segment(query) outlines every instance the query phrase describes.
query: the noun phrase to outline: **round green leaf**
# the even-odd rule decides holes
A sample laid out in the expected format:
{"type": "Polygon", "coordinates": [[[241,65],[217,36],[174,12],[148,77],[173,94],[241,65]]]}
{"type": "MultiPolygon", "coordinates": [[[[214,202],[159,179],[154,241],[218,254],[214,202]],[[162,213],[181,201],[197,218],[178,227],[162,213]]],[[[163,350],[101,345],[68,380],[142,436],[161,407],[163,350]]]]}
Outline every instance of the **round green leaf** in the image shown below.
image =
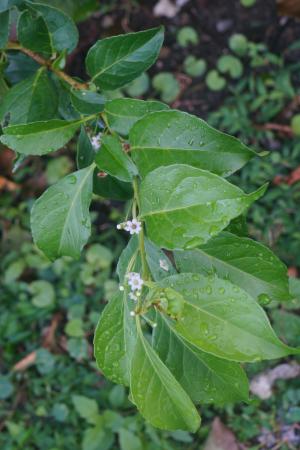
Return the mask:
{"type": "Polygon", "coordinates": [[[206,83],[209,89],[213,91],[219,91],[225,88],[226,84],[226,81],[224,77],[220,76],[220,74],[216,71],[218,70],[210,70],[207,75],[206,78],[206,83]]]}
{"type": "Polygon", "coordinates": [[[233,78],[240,78],[243,72],[243,66],[240,60],[234,56],[230,55],[224,55],[219,58],[217,65],[219,70],[219,71],[223,73],[227,73],[233,78]]]}

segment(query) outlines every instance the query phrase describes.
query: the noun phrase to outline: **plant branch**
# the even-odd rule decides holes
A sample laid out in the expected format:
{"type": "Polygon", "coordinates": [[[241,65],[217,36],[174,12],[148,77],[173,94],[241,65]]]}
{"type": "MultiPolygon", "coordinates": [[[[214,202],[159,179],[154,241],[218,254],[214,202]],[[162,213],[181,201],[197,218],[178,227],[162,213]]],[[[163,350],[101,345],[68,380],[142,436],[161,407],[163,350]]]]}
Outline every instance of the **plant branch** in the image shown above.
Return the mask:
{"type": "Polygon", "coordinates": [[[54,68],[51,61],[44,58],[38,54],[24,47],[16,42],[9,41],[7,45],[7,50],[17,50],[25,54],[41,65],[52,71],[52,72],[71,86],[76,89],[85,90],[89,89],[88,83],[84,83],[76,81],[70,76],[63,71],[59,69],[54,68]]]}
{"type": "MultiPolygon", "coordinates": [[[[149,271],[148,264],[146,258],[145,246],[144,237],[144,226],[142,223],[142,227],[141,230],[138,235],[139,241],[139,249],[141,257],[142,267],[142,278],[145,280],[149,279],[149,271]]],[[[137,205],[140,212],[140,203],[138,189],[138,177],[134,177],[133,181],[134,197],[134,201],[137,205]]]]}
{"type": "Polygon", "coordinates": [[[293,135],[293,131],[291,127],[287,125],[285,125],[274,123],[266,123],[266,124],[259,125],[261,124],[254,124],[254,127],[259,130],[268,130],[277,132],[285,134],[292,136],[293,135]]]}

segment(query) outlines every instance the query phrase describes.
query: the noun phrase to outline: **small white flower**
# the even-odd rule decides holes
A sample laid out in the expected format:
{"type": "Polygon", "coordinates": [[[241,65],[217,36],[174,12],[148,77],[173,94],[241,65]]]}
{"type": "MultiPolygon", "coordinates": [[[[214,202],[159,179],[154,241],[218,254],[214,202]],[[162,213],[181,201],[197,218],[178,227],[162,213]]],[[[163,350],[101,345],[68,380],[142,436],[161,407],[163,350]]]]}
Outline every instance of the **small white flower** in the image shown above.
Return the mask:
{"type": "Polygon", "coordinates": [[[124,286],[120,285],[119,288],[120,291],[124,291],[124,286]]]}
{"type": "Polygon", "coordinates": [[[157,327],[157,323],[153,323],[152,326],[154,328],[156,328],[157,327]]]}
{"type": "Polygon", "coordinates": [[[167,260],[160,259],[159,262],[160,268],[161,268],[166,271],[169,271],[169,266],[167,262],[165,261],[167,260]]]}
{"type": "Polygon", "coordinates": [[[143,285],[143,280],[140,278],[135,277],[135,278],[130,279],[128,282],[129,286],[130,286],[132,291],[141,290],[141,289],[143,285]]]}
{"type": "Polygon", "coordinates": [[[101,140],[101,135],[100,133],[96,135],[91,138],[91,142],[92,146],[95,150],[98,150],[100,148],[101,140]]]}
{"type": "Polygon", "coordinates": [[[128,220],[125,224],[124,229],[130,233],[131,235],[135,234],[139,234],[142,228],[142,226],[141,222],[136,219],[132,219],[132,221],[128,220]]]}
{"type": "Polygon", "coordinates": [[[134,317],[136,315],[135,311],[130,311],[130,316],[134,317]]]}
{"type": "Polygon", "coordinates": [[[131,272],[127,274],[128,283],[131,288],[131,291],[140,291],[144,283],[139,273],[133,272],[131,272]]]}
{"type": "Polygon", "coordinates": [[[134,301],[136,302],[137,300],[137,295],[136,295],[132,292],[130,293],[129,294],[129,298],[134,301]]]}
{"type": "Polygon", "coordinates": [[[119,230],[123,228],[122,227],[121,224],[117,224],[116,228],[119,230]]]}

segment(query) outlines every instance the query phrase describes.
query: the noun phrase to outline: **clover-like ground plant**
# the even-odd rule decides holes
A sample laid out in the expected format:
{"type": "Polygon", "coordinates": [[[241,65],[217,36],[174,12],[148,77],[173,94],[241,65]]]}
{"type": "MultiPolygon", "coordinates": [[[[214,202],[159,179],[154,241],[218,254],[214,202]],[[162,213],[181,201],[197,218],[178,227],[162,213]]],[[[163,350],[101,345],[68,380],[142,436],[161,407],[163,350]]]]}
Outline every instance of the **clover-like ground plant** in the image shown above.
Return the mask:
{"type": "Polygon", "coordinates": [[[90,237],[91,225],[89,210],[93,195],[130,202],[129,212],[117,228],[129,233],[130,239],[119,260],[117,268],[121,291],[105,306],[94,336],[95,357],[100,370],[108,379],[129,387],[130,399],[147,421],[159,429],[196,431],[200,424],[199,410],[206,404],[223,404],[248,400],[248,381],[241,364],[282,357],[300,352],[280,341],[273,331],[263,306],[271,301],[289,301],[287,268],[267,247],[245,236],[243,222],[247,209],[265,193],[266,185],[251,193],[246,193],[226,178],[258,155],[237,139],[211,128],[201,119],[158,102],[124,98],[108,100],[107,92],[116,90],[137,78],[156,61],[163,41],[163,28],[158,28],[106,38],[95,43],[86,55],[86,71],[90,78],[87,82],[73,78],[63,70],[66,57],[77,46],[78,32],[71,18],[53,7],[26,0],[8,0],[1,3],[0,13],[1,83],[1,142],[16,152],[17,165],[31,155],[44,155],[62,148],[73,138],[77,139],[77,170],[48,188],[34,204],[31,213],[32,235],[37,246],[51,261],[64,255],[77,258],[90,237]],[[10,25],[17,16],[15,41],[8,41],[10,25]]]}

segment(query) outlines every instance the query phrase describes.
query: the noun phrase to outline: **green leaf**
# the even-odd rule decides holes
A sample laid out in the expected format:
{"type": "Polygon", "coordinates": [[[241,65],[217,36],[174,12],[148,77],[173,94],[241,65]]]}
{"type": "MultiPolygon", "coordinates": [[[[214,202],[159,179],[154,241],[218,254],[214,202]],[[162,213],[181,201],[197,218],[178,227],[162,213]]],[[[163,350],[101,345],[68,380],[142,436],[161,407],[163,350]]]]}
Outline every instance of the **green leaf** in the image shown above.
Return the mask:
{"type": "Polygon", "coordinates": [[[68,336],[73,337],[77,337],[77,338],[85,336],[84,335],[83,324],[82,319],[78,318],[75,318],[68,321],[65,327],[65,332],[68,336]]]}
{"type": "Polygon", "coordinates": [[[97,175],[97,170],[94,174],[93,187],[93,191],[95,194],[105,198],[117,200],[128,200],[132,198],[133,194],[132,184],[121,181],[109,175],[102,177],[97,175]]]}
{"type": "Polygon", "coordinates": [[[103,136],[101,140],[101,148],[97,153],[95,157],[95,161],[99,169],[106,172],[122,181],[127,182],[131,182],[134,176],[136,176],[138,172],[136,167],[132,161],[128,156],[123,149],[121,144],[119,140],[116,136],[103,136]]]}
{"type": "Polygon", "coordinates": [[[239,364],[221,359],[207,353],[203,352],[196,347],[190,344],[176,332],[170,321],[163,315],[158,312],[156,320],[157,326],[154,331],[153,345],[159,356],[169,369],[194,402],[205,403],[213,403],[221,405],[228,403],[248,400],[248,378],[239,364]]]}
{"type": "Polygon", "coordinates": [[[87,73],[92,77],[92,81],[103,90],[114,90],[128,83],[136,78],[153,64],[157,58],[163,41],[163,28],[155,28],[144,31],[111,37],[98,41],[89,51],[86,60],[87,73]]]}
{"type": "Polygon", "coordinates": [[[93,114],[101,112],[104,110],[105,98],[101,95],[99,93],[86,90],[70,90],[71,97],[71,101],[75,109],[82,114],[93,114]]]}
{"type": "Polygon", "coordinates": [[[99,411],[97,402],[93,399],[84,396],[78,395],[73,395],[72,397],[72,401],[74,405],[76,411],[77,411],[81,418],[85,419],[88,423],[95,424],[99,414],[99,411]]]}
{"type": "Polygon", "coordinates": [[[103,420],[94,427],[86,429],[84,433],[82,444],[82,450],[99,450],[99,443],[101,443],[101,450],[107,450],[111,449],[114,442],[114,435],[112,431],[104,427],[103,420]]]}
{"type": "Polygon", "coordinates": [[[26,55],[19,52],[10,52],[8,66],[5,71],[5,77],[11,84],[15,84],[19,82],[24,80],[30,76],[34,75],[40,67],[36,62],[26,55]]]}
{"type": "Polygon", "coordinates": [[[149,75],[145,72],[142,73],[142,74],[126,85],[123,88],[127,95],[131,97],[139,97],[143,95],[148,91],[150,84],[150,79],[149,75]]]}
{"type": "Polygon", "coordinates": [[[57,95],[55,89],[44,68],[40,68],[34,75],[15,85],[8,91],[0,105],[0,121],[2,121],[9,112],[10,116],[10,125],[15,124],[22,124],[50,119],[54,117],[56,113],[58,104],[57,95]]]}
{"type": "Polygon", "coordinates": [[[237,286],[214,275],[208,277],[200,274],[180,274],[165,279],[160,282],[160,286],[171,288],[182,295],[182,299],[184,303],[181,314],[177,322],[173,325],[175,330],[187,341],[205,352],[228,360],[240,362],[253,362],[265,359],[275,359],[299,352],[287,346],[280,341],[275,334],[264,311],[253,298],[237,286]]]}
{"type": "Polygon", "coordinates": [[[176,99],[180,93],[180,85],[176,77],[170,72],[160,72],[152,78],[152,85],[160,94],[161,99],[165,102],[170,103],[176,100],[176,99]]]}
{"type": "Polygon", "coordinates": [[[155,281],[159,281],[166,277],[167,277],[177,273],[174,267],[166,254],[158,247],[154,244],[148,239],[145,239],[145,243],[146,257],[149,268],[153,278],[155,281]]]}
{"type": "Polygon", "coordinates": [[[34,11],[28,10],[24,10],[21,14],[18,20],[17,27],[17,31],[18,39],[20,43],[23,47],[27,48],[35,52],[41,53],[49,57],[53,51],[51,37],[45,21],[43,17],[34,11]]]}
{"type": "Polygon", "coordinates": [[[226,84],[226,79],[219,74],[217,70],[210,70],[207,74],[205,81],[209,89],[213,91],[219,91],[225,88],[226,84]]]}
{"type": "Polygon", "coordinates": [[[194,44],[194,45],[198,44],[199,40],[199,37],[197,32],[193,27],[189,26],[183,26],[178,32],[176,37],[177,39],[178,44],[182,47],[186,47],[190,44],[194,44]]]}
{"type": "Polygon", "coordinates": [[[33,282],[29,285],[29,289],[32,295],[33,295],[32,302],[36,307],[42,308],[51,306],[54,303],[55,299],[55,291],[52,285],[48,281],[44,280],[37,280],[33,282]]]}
{"type": "Polygon", "coordinates": [[[285,265],[274,255],[272,251],[263,245],[251,239],[239,237],[229,233],[225,232],[212,239],[205,245],[191,251],[180,252],[180,251],[175,252],[175,256],[176,264],[180,272],[203,273],[215,272],[219,277],[227,279],[247,291],[249,295],[258,300],[263,296],[268,296],[270,300],[284,301],[292,298],[289,292],[287,269],[285,265]]]}
{"type": "Polygon", "coordinates": [[[218,131],[211,127],[204,121],[195,116],[179,111],[172,110],[156,112],[149,114],[137,122],[130,131],[129,138],[132,155],[143,177],[153,169],[175,163],[183,163],[210,171],[223,176],[228,176],[240,168],[256,155],[255,153],[235,138],[218,131]]]}
{"type": "Polygon", "coordinates": [[[10,12],[8,9],[7,11],[1,12],[0,13],[0,49],[6,48],[5,47],[6,45],[8,40],[9,34],[10,16],[10,12]]]}
{"type": "Polygon", "coordinates": [[[24,125],[15,125],[9,126],[3,129],[4,134],[0,138],[1,142],[21,154],[34,155],[42,155],[57,150],[66,144],[73,136],[82,123],[83,123],[87,120],[85,119],[70,121],[66,121],[58,119],[51,119],[53,120],[29,123],[24,125]]]}
{"type": "Polygon", "coordinates": [[[180,429],[194,432],[200,427],[200,417],[191,400],[169,370],[163,363],[139,330],[131,368],[131,377],[130,386],[132,399],[143,416],[154,426],[158,428],[171,430],[180,429]]]}
{"type": "Polygon", "coordinates": [[[204,74],[205,70],[206,72],[207,65],[206,61],[203,59],[197,59],[194,55],[190,55],[185,58],[184,63],[184,69],[186,73],[192,77],[198,77],[204,74]]]}
{"type": "Polygon", "coordinates": [[[134,99],[126,98],[122,98],[120,99],[115,99],[106,103],[105,108],[105,112],[109,126],[113,130],[120,134],[120,135],[127,136],[130,130],[135,123],[142,117],[151,112],[167,109],[170,107],[169,106],[157,101],[146,101],[134,99]]]}
{"type": "Polygon", "coordinates": [[[129,313],[129,306],[126,291],[122,293],[118,293],[106,306],[101,315],[95,332],[94,341],[94,352],[98,367],[104,374],[107,378],[116,383],[129,385],[130,375],[130,368],[131,360],[136,339],[136,328],[134,320],[129,313]]]}
{"type": "Polygon", "coordinates": [[[232,55],[224,55],[219,58],[217,65],[220,72],[224,73],[228,73],[231,77],[232,78],[240,78],[243,73],[243,66],[240,60],[236,57],[232,55]]]}
{"type": "Polygon", "coordinates": [[[44,20],[47,27],[51,42],[52,52],[67,50],[68,53],[72,52],[77,45],[78,39],[78,31],[72,19],[60,10],[48,5],[32,2],[27,0],[26,3],[30,8],[30,9],[35,11],[42,16],[44,20]]]}
{"type": "Polygon", "coordinates": [[[77,151],[76,160],[78,169],[81,169],[86,167],[92,164],[94,160],[95,154],[95,152],[93,148],[89,137],[83,125],[82,124],[77,144],[77,151]]]}
{"type": "Polygon", "coordinates": [[[74,258],[79,258],[82,248],[86,243],[90,235],[91,224],[89,210],[92,194],[92,183],[94,166],[93,165],[73,173],[65,177],[55,184],[47,189],[35,203],[32,209],[31,216],[31,226],[34,240],[39,249],[42,250],[49,259],[53,260],[61,256],[70,256],[74,258]]]}
{"type": "Polygon", "coordinates": [[[119,431],[120,450],[143,450],[144,447],[139,437],[138,437],[132,432],[123,428],[119,431]]]}
{"type": "Polygon", "coordinates": [[[159,168],[148,174],[141,184],[140,196],[141,208],[141,218],[145,221],[149,238],[156,244],[167,249],[175,249],[192,248],[204,243],[224,229],[229,223],[231,219],[240,215],[256,200],[262,196],[267,186],[265,186],[250,194],[246,194],[239,188],[220,177],[209,172],[186,165],[177,164],[159,168]]]}
{"type": "Polygon", "coordinates": [[[229,48],[235,53],[240,56],[244,56],[247,53],[248,49],[248,40],[246,36],[242,34],[236,33],[229,38],[229,48]]]}

